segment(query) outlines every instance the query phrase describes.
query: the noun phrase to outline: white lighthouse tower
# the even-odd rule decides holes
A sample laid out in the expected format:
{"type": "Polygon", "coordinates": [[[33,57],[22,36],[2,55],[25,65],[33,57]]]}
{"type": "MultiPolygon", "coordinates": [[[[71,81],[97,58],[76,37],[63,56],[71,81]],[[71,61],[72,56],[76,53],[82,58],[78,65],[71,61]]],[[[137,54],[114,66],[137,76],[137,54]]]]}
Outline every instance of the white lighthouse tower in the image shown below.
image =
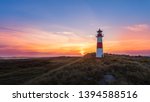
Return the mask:
{"type": "Polygon", "coordinates": [[[97,37],[97,47],[96,58],[102,58],[104,56],[103,53],[103,39],[102,41],[103,34],[102,33],[103,31],[99,29],[97,32],[98,33],[96,37],[97,37]]]}

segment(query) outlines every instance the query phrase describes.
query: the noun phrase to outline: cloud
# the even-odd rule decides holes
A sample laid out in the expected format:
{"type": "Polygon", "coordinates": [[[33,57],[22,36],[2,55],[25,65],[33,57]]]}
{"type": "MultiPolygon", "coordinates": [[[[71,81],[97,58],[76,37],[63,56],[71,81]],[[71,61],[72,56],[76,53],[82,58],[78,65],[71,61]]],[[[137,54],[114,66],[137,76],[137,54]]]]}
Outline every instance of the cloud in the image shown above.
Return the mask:
{"type": "Polygon", "coordinates": [[[139,55],[150,56],[150,50],[128,50],[130,51],[126,51],[126,53],[133,55],[139,55]]]}
{"type": "Polygon", "coordinates": [[[22,56],[26,57],[30,56],[34,57],[32,56],[42,56],[47,55],[47,56],[51,54],[53,54],[53,52],[48,52],[50,53],[46,52],[40,52],[34,51],[24,50],[13,48],[6,48],[4,49],[0,49],[0,55],[1,57],[5,57],[10,56],[8,57],[16,56],[17,57],[22,56]]]}
{"type": "Polygon", "coordinates": [[[56,34],[60,34],[69,35],[76,34],[73,32],[69,32],[66,31],[62,32],[56,32],[56,34]]]}
{"type": "Polygon", "coordinates": [[[0,49],[5,48],[7,48],[9,46],[7,45],[0,44],[0,49]]]}
{"type": "Polygon", "coordinates": [[[135,31],[136,32],[148,30],[150,27],[148,24],[140,24],[136,25],[133,25],[125,27],[125,29],[132,31],[135,31]]]}
{"type": "Polygon", "coordinates": [[[91,49],[93,45],[91,44],[95,43],[92,38],[88,36],[83,34],[82,32],[66,30],[56,31],[51,31],[43,30],[36,28],[31,27],[17,28],[8,28],[4,30],[6,31],[1,30],[2,28],[0,30],[0,55],[3,56],[3,55],[8,56],[14,55],[19,56],[23,55],[28,56],[36,56],[41,55],[45,56],[54,55],[80,55],[88,51],[89,51],[93,50],[91,49]]]}
{"type": "Polygon", "coordinates": [[[122,52],[118,51],[114,51],[113,53],[120,54],[124,54],[138,56],[138,55],[145,56],[150,56],[150,50],[127,50],[125,51],[120,51],[122,52]]]}
{"type": "Polygon", "coordinates": [[[57,48],[59,49],[54,49],[47,51],[41,52],[43,51],[31,50],[18,49],[14,48],[6,48],[4,49],[0,49],[0,57],[11,57],[15,56],[16,57],[21,57],[19,56],[24,57],[37,57],[52,56],[64,56],[62,55],[67,56],[65,55],[69,56],[76,55],[78,56],[81,55],[80,50],[78,49],[72,49],[68,48],[70,49],[64,49],[66,50],[62,49],[57,48]]]}
{"type": "Polygon", "coordinates": [[[25,31],[18,29],[20,30],[8,27],[4,27],[0,26],[0,32],[24,32],[25,34],[25,31]]]}

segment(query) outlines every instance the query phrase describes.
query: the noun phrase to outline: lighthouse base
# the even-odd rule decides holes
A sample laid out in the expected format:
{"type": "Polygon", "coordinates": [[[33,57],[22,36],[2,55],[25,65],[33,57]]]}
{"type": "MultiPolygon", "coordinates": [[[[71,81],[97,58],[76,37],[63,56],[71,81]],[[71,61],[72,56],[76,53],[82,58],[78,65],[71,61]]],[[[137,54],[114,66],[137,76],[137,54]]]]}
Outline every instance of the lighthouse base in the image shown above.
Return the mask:
{"type": "Polygon", "coordinates": [[[102,58],[103,56],[103,49],[102,48],[98,48],[96,54],[96,58],[102,58]]]}

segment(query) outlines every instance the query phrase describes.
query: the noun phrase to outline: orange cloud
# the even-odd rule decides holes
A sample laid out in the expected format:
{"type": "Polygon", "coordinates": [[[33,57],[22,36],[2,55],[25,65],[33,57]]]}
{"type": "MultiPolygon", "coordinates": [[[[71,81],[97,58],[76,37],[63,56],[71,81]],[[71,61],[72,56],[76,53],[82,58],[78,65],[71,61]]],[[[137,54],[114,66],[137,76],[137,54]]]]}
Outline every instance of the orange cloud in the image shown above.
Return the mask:
{"type": "Polygon", "coordinates": [[[149,25],[145,24],[141,24],[137,25],[129,26],[127,28],[123,29],[119,32],[118,37],[118,39],[114,41],[105,41],[104,44],[104,48],[106,52],[115,53],[117,53],[132,54],[133,56],[134,52],[139,54],[143,54],[145,51],[145,53],[149,52],[150,48],[149,43],[150,45],[150,39],[149,41],[150,35],[150,30],[149,25]]]}
{"type": "MultiPolygon", "coordinates": [[[[27,29],[22,29],[22,31],[13,30],[9,31],[7,29],[6,33],[5,31],[1,31],[0,34],[0,43],[9,46],[7,49],[5,47],[5,52],[6,50],[9,54],[10,53],[9,49],[16,51],[18,54],[20,50],[20,54],[21,53],[23,52],[25,56],[25,53],[33,52],[36,54],[45,54],[50,55],[48,54],[67,55],[82,55],[91,50],[89,50],[93,43],[93,39],[90,38],[92,37],[87,37],[81,36],[83,35],[78,32],[72,32],[68,31],[58,32],[53,32],[45,31],[37,29],[25,28],[27,29]]],[[[0,54],[2,54],[2,49],[4,53],[4,49],[0,48],[1,49],[0,54]]]]}

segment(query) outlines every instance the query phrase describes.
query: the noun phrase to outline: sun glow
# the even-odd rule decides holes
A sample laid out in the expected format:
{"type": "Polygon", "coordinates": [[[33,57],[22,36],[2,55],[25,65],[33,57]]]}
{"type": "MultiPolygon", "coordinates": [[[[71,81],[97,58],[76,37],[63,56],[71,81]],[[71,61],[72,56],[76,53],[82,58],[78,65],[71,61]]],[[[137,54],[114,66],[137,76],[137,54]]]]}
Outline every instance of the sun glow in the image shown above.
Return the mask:
{"type": "Polygon", "coordinates": [[[82,49],[81,51],[80,49],[80,54],[83,55],[85,55],[85,51],[82,49]]]}

